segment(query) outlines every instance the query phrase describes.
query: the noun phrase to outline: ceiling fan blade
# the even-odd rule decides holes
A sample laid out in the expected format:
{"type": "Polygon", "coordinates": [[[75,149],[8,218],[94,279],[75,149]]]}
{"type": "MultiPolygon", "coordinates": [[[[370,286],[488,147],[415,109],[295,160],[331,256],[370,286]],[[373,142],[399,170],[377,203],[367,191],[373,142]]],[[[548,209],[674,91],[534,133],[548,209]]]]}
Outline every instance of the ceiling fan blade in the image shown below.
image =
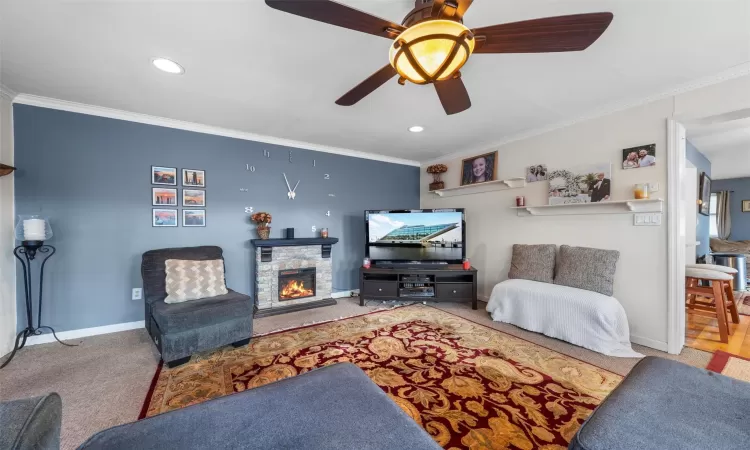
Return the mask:
{"type": "Polygon", "coordinates": [[[578,51],[586,49],[598,39],[608,27],[613,18],[613,14],[608,12],[598,13],[582,14],[544,18],[479,28],[472,30],[477,38],[474,53],[537,53],[578,51]]]}
{"type": "Polygon", "coordinates": [[[405,29],[403,26],[330,0],[266,0],[266,4],[272,8],[292,14],[341,27],[392,39],[405,29]]]}
{"type": "Polygon", "coordinates": [[[352,106],[384,84],[393,77],[397,75],[396,70],[389,64],[388,64],[360,83],[336,101],[336,104],[343,106],[352,106]]]}
{"type": "Polygon", "coordinates": [[[446,113],[450,115],[462,112],[471,107],[471,101],[465,86],[460,77],[442,81],[438,81],[434,83],[435,88],[446,113]]]}

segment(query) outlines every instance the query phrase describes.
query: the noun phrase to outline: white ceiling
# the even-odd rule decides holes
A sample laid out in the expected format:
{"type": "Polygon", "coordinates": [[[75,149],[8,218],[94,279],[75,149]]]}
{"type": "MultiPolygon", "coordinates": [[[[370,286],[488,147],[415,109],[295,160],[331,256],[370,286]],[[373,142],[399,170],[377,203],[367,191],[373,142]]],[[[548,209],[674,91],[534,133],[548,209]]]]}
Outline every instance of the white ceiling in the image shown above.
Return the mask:
{"type": "MultiPolygon", "coordinates": [[[[354,107],[339,107],[333,101],[386,63],[389,40],[323,24],[273,10],[261,0],[179,1],[101,0],[97,1],[3,0],[0,4],[0,28],[2,83],[19,92],[312,143],[422,161],[467,149],[484,149],[510,137],[580,117],[606,106],[641,99],[750,61],[750,0],[476,0],[464,19],[469,28],[547,16],[600,11],[613,11],[615,19],[600,40],[584,52],[550,54],[474,55],[462,72],[474,106],[466,112],[446,117],[432,86],[398,85],[394,79],[354,107]],[[154,70],[148,62],[152,56],[170,57],[186,67],[186,75],[172,76],[154,70]],[[407,133],[408,126],[422,124],[427,130],[420,134],[407,133]]],[[[350,5],[398,22],[411,9],[414,0],[343,0],[350,5]]]]}
{"type": "Polygon", "coordinates": [[[720,179],[744,177],[750,177],[750,109],[746,109],[729,113],[697,120],[686,124],[687,138],[712,163],[711,172],[713,179],[720,179]]]}

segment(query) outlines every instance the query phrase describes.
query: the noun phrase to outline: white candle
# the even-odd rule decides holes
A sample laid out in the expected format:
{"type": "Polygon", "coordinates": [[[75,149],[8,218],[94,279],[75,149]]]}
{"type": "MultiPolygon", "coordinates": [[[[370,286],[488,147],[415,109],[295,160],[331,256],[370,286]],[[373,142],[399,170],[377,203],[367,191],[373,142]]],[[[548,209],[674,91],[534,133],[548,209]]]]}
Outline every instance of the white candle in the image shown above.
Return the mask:
{"type": "Polygon", "coordinates": [[[23,221],[24,236],[24,240],[30,241],[33,240],[44,240],[46,235],[45,230],[45,221],[42,219],[28,219],[23,221]]]}

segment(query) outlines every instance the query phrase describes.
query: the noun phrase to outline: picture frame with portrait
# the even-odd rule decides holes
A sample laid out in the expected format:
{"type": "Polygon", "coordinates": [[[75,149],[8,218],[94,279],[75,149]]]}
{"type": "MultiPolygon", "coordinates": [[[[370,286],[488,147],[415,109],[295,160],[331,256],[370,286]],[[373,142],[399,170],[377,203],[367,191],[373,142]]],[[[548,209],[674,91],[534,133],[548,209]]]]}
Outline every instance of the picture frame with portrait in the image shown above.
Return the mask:
{"type": "Polygon", "coordinates": [[[702,172],[700,178],[700,200],[699,211],[700,215],[709,216],[710,214],[711,184],[712,180],[705,172],[702,172]]]}
{"type": "Polygon", "coordinates": [[[488,153],[464,159],[462,162],[461,181],[461,186],[475,184],[479,184],[492,181],[496,181],[497,173],[497,151],[488,153]]]}
{"type": "Polygon", "coordinates": [[[542,181],[548,181],[548,170],[546,164],[539,164],[526,167],[525,175],[525,179],[527,183],[542,181]]]}
{"type": "Polygon", "coordinates": [[[656,165],[656,144],[651,144],[628,148],[622,150],[622,168],[626,170],[631,169],[648,167],[656,165]]]}

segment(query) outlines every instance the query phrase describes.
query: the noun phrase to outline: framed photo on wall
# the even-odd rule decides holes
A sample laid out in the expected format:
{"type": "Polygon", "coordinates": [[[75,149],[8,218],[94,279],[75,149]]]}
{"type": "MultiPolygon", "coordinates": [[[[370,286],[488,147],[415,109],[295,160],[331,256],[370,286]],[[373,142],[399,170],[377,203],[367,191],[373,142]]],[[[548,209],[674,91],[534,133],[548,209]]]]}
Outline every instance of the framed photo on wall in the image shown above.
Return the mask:
{"type": "Polygon", "coordinates": [[[711,179],[707,176],[705,172],[701,172],[699,197],[700,203],[699,208],[699,212],[701,215],[710,216],[710,207],[711,185],[711,179]]]}
{"type": "Polygon", "coordinates": [[[182,206],[199,207],[206,207],[206,191],[197,189],[189,189],[185,188],[187,189],[183,189],[182,206]]]}
{"type": "Polygon", "coordinates": [[[477,184],[496,180],[497,168],[497,151],[469,158],[462,160],[462,165],[461,186],[473,184],[477,184]]]}
{"type": "Polygon", "coordinates": [[[186,169],[182,169],[182,185],[185,187],[205,187],[205,170],[186,169]]]}
{"type": "Polygon", "coordinates": [[[750,200],[743,200],[742,203],[742,212],[750,212],[750,200]]]}
{"type": "Polygon", "coordinates": [[[173,188],[152,188],[152,206],[177,206],[177,189],[173,188]]]}
{"type": "Polygon", "coordinates": [[[206,210],[187,209],[183,209],[183,227],[206,227],[206,210]]]}
{"type": "Polygon", "coordinates": [[[622,169],[630,169],[654,166],[656,162],[655,144],[650,144],[624,149],[622,151],[622,169]]]}
{"type": "Polygon", "coordinates": [[[156,209],[156,208],[152,210],[152,227],[177,227],[177,217],[178,211],[175,209],[156,209]]]}
{"type": "Polygon", "coordinates": [[[177,181],[176,179],[177,175],[177,168],[173,168],[158,166],[151,166],[151,183],[155,185],[166,185],[177,186],[177,181]]]}

